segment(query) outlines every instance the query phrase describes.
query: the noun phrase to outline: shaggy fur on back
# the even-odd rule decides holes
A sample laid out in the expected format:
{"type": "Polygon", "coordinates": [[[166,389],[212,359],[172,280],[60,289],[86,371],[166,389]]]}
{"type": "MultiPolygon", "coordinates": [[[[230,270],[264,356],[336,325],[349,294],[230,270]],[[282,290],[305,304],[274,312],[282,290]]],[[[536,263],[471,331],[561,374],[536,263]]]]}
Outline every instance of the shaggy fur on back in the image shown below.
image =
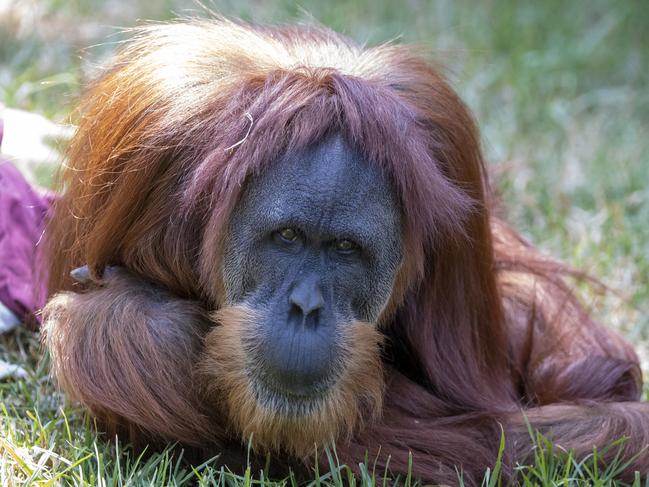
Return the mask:
{"type": "MultiPolygon", "coordinates": [[[[389,303],[380,320],[381,336],[354,337],[371,347],[383,342],[381,365],[368,358],[356,361],[346,391],[382,397],[382,408],[374,420],[354,421],[358,411],[341,395],[338,409],[321,418],[348,416],[354,430],[338,437],[337,452],[342,461],[354,466],[366,455],[397,473],[407,470],[409,451],[414,455],[414,474],[432,482],[457,483],[456,469],[462,469],[465,482],[476,483],[496,458],[502,429],[506,439],[506,469],[529,459],[532,452],[525,418],[562,447],[575,449],[579,456],[626,435],[622,456],[628,458],[649,444],[649,406],[637,402],[642,384],[637,356],[621,338],[593,322],[561,278],[568,270],[538,253],[492,213],[488,183],[475,126],[470,113],[442,76],[412,47],[389,44],[365,49],[321,26],[262,27],[222,20],[194,20],[141,28],[87,91],[80,105],[79,123],[60,182],[61,194],[48,231],[50,292],[54,296],[45,310],[45,339],[53,357],[53,372],[62,388],[90,409],[107,431],[125,433],[135,443],[178,441],[213,454],[245,441],[245,429],[228,410],[237,407],[237,397],[214,397],[214,384],[236,379],[239,351],[228,342],[236,331],[237,311],[224,309],[221,255],[225,227],[248,178],[287,152],[299,151],[336,131],[393,180],[401,196],[406,250],[389,303]],[[101,285],[73,292],[68,272],[86,263],[101,285]],[[99,279],[106,265],[119,265],[128,274],[99,279]],[[157,336],[157,320],[166,320],[164,327],[176,340],[157,336]],[[364,377],[375,375],[377,384],[364,389],[364,377]]],[[[294,459],[300,437],[269,422],[267,442],[280,458],[294,459]]],[[[629,468],[649,472],[649,455],[642,454],[629,468]]],[[[322,435],[344,433],[322,425],[322,435]]],[[[242,396],[242,406],[255,408],[242,396]]]]}

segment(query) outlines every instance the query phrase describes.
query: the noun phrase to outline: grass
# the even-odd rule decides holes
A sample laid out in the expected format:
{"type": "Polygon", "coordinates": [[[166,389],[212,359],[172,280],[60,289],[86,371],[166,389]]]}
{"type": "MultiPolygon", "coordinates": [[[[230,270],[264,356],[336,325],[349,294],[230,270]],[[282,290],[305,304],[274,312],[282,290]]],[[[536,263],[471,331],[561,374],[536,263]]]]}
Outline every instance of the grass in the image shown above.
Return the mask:
{"type": "MultiPolygon", "coordinates": [[[[216,458],[191,468],[172,447],[148,457],[135,456],[129,448],[114,440],[102,438],[95,433],[91,420],[82,410],[66,402],[54,390],[46,373],[46,362],[37,358],[38,338],[23,329],[1,341],[3,358],[22,363],[31,371],[28,380],[7,381],[0,383],[0,485],[7,486],[128,486],[281,486],[292,487],[298,485],[297,479],[290,474],[284,479],[266,479],[262,471],[252,471],[250,467],[243,472],[232,472],[216,464],[216,458]]],[[[516,482],[525,486],[549,485],[581,486],[627,485],[615,480],[626,464],[618,460],[606,466],[599,461],[598,451],[583,459],[574,458],[569,452],[558,451],[543,435],[530,431],[536,446],[534,464],[516,467],[516,482]]],[[[327,471],[314,471],[309,486],[394,486],[413,487],[423,485],[410,475],[394,476],[389,472],[377,470],[370,459],[359,459],[361,475],[355,479],[349,465],[341,464],[332,450],[319,453],[327,457],[327,471]]],[[[500,455],[492,468],[485,472],[483,487],[503,486],[501,466],[505,438],[501,438],[500,455]]],[[[649,485],[649,477],[643,479],[639,475],[631,485],[637,487],[649,485]]],[[[463,485],[462,473],[458,471],[458,485],[463,485]]],[[[615,450],[621,446],[619,442],[607,447],[615,450]]]]}
{"type": "MultiPolygon", "coordinates": [[[[171,447],[149,457],[135,456],[129,448],[114,440],[102,438],[95,433],[91,420],[82,410],[66,402],[54,390],[46,373],[46,362],[37,358],[38,342],[35,336],[23,329],[2,340],[2,357],[22,363],[31,371],[28,380],[7,381],[0,383],[1,410],[0,415],[0,486],[50,486],[55,485],[115,487],[128,486],[281,486],[292,487],[298,485],[297,479],[290,474],[284,479],[266,479],[262,471],[252,471],[250,467],[243,472],[232,472],[217,465],[216,458],[190,468],[171,447]]],[[[515,473],[516,482],[525,486],[549,485],[582,486],[626,485],[615,480],[627,465],[620,460],[603,466],[596,449],[588,458],[576,459],[568,452],[559,451],[543,435],[530,431],[536,446],[534,464],[517,467],[515,473]]],[[[349,465],[341,464],[332,450],[319,453],[327,457],[327,471],[314,471],[309,486],[394,486],[413,487],[423,485],[410,475],[394,476],[389,472],[377,470],[370,459],[359,459],[361,475],[355,479],[349,465]]],[[[492,468],[485,472],[483,487],[503,486],[501,466],[505,438],[501,438],[500,455],[492,468]]],[[[642,479],[639,474],[631,485],[637,487],[649,485],[649,477],[642,479]]],[[[462,472],[458,472],[458,485],[463,485],[462,472]]],[[[607,447],[616,451],[621,441],[607,447]]]]}
{"type": "MultiPolygon", "coordinates": [[[[392,2],[388,0],[361,0],[354,2],[304,0],[299,6],[286,0],[267,1],[219,1],[210,6],[222,13],[259,21],[300,21],[310,16],[363,42],[375,43],[393,39],[420,43],[446,70],[455,86],[474,112],[482,131],[484,149],[507,208],[507,218],[535,243],[548,252],[599,277],[615,291],[602,296],[584,288],[585,298],[601,321],[620,330],[637,345],[646,373],[649,369],[649,46],[648,5],[643,1],[610,2],[603,0],[564,2],[553,0],[538,2],[449,0],[392,2]]],[[[189,469],[168,450],[146,459],[134,457],[126,446],[97,437],[88,418],[56,392],[39,357],[38,337],[23,330],[0,338],[0,358],[24,366],[29,378],[0,382],[0,485],[273,485],[259,472],[226,472],[209,463],[189,469]]],[[[63,123],[68,120],[82,85],[126,35],[113,26],[128,27],[138,19],[166,19],[195,5],[178,1],[24,0],[5,11],[0,3],[0,103],[37,112],[63,123]]],[[[615,482],[622,464],[603,468],[595,450],[589,458],[577,460],[536,435],[537,455],[533,465],[519,467],[517,481],[524,485],[608,485],[615,482]]],[[[347,485],[349,469],[331,456],[332,473],[314,472],[313,485],[347,485]]],[[[357,485],[383,485],[384,472],[374,472],[369,460],[357,485]]],[[[498,463],[485,474],[485,486],[501,485],[498,463]]],[[[40,166],[37,179],[46,182],[52,169],[40,166]]],[[[414,485],[417,480],[404,476],[399,485],[414,485]]],[[[633,486],[649,485],[649,480],[637,478],[633,486]]],[[[293,485],[296,479],[286,478],[278,485],[293,485]]]]}

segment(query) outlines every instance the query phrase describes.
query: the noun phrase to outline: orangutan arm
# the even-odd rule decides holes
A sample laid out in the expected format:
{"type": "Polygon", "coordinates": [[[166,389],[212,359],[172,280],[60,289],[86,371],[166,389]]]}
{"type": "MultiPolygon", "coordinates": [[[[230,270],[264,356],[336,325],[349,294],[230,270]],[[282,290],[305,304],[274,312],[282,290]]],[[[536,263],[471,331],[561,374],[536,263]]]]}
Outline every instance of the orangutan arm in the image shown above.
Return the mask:
{"type": "Polygon", "coordinates": [[[102,429],[110,434],[127,433],[131,442],[140,443],[158,439],[178,441],[192,446],[212,442],[211,426],[199,406],[199,392],[193,376],[193,362],[200,355],[201,337],[208,323],[206,313],[196,303],[180,299],[119,269],[113,269],[97,284],[90,284],[90,289],[81,293],[63,292],[51,299],[44,310],[44,340],[53,356],[52,371],[60,387],[71,397],[86,406],[98,419],[102,429]],[[147,438],[142,438],[142,431],[147,431],[147,438]]]}
{"type": "Polygon", "coordinates": [[[504,307],[512,372],[524,402],[543,404],[586,399],[625,401],[639,399],[642,381],[638,358],[633,349],[618,333],[594,322],[561,277],[570,272],[566,267],[547,258],[529,246],[502,223],[497,223],[495,233],[496,252],[499,268],[498,281],[504,307]]]}

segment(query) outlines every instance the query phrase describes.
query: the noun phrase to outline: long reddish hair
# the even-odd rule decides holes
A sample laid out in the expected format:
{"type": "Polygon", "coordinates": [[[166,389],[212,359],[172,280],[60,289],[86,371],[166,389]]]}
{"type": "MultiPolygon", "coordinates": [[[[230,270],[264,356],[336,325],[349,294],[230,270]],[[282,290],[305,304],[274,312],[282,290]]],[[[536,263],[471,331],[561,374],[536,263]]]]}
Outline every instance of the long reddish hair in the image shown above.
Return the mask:
{"type": "MultiPolygon", "coordinates": [[[[387,341],[385,355],[387,382],[382,420],[338,447],[340,454],[357,461],[367,448],[383,447],[382,454],[397,471],[407,466],[409,449],[415,453],[415,472],[432,480],[454,482],[456,464],[465,469],[465,479],[477,481],[480,471],[494,461],[502,427],[508,435],[508,463],[521,456],[527,428],[517,410],[555,400],[633,398],[639,391],[639,371],[634,353],[616,338],[611,346],[595,343],[610,336],[593,324],[557,274],[563,267],[542,257],[490,213],[489,189],[475,124],[468,110],[444,78],[410,47],[396,44],[362,49],[341,36],[321,27],[258,27],[220,19],[153,25],[138,30],[110,67],[90,86],[81,103],[78,130],[68,150],[68,165],[61,177],[62,193],[49,229],[50,293],[70,289],[69,270],[86,263],[97,277],[107,265],[119,265],[180,297],[201,302],[206,311],[217,311],[222,303],[220,255],[224,230],[248,178],[285,153],[300,150],[336,131],[393,179],[401,197],[406,251],[389,305],[380,322],[387,341]],[[524,352],[537,322],[605,350],[600,355],[617,359],[617,369],[603,358],[598,381],[586,378],[586,361],[570,377],[552,381],[563,370],[534,375],[528,357],[541,364],[556,343],[570,348],[567,338],[545,336],[545,348],[524,352]]],[[[570,416],[572,405],[563,410],[533,409],[528,415],[543,425],[555,424],[556,414],[570,416]]],[[[566,426],[567,445],[586,450],[597,440],[613,439],[611,431],[596,439],[571,438],[566,426]]],[[[619,433],[634,425],[639,444],[646,440],[649,421],[628,421],[619,433]]]]}

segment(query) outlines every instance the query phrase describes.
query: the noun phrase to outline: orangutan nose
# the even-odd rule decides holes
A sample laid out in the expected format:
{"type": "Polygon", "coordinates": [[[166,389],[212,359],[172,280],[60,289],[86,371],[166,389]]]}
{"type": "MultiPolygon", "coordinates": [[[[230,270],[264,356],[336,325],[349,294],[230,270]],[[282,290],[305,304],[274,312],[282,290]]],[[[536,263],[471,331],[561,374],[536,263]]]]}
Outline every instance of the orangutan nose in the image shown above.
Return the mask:
{"type": "Polygon", "coordinates": [[[292,306],[300,310],[304,317],[314,314],[324,306],[324,301],[318,280],[314,275],[297,283],[290,295],[289,300],[292,306]]]}

